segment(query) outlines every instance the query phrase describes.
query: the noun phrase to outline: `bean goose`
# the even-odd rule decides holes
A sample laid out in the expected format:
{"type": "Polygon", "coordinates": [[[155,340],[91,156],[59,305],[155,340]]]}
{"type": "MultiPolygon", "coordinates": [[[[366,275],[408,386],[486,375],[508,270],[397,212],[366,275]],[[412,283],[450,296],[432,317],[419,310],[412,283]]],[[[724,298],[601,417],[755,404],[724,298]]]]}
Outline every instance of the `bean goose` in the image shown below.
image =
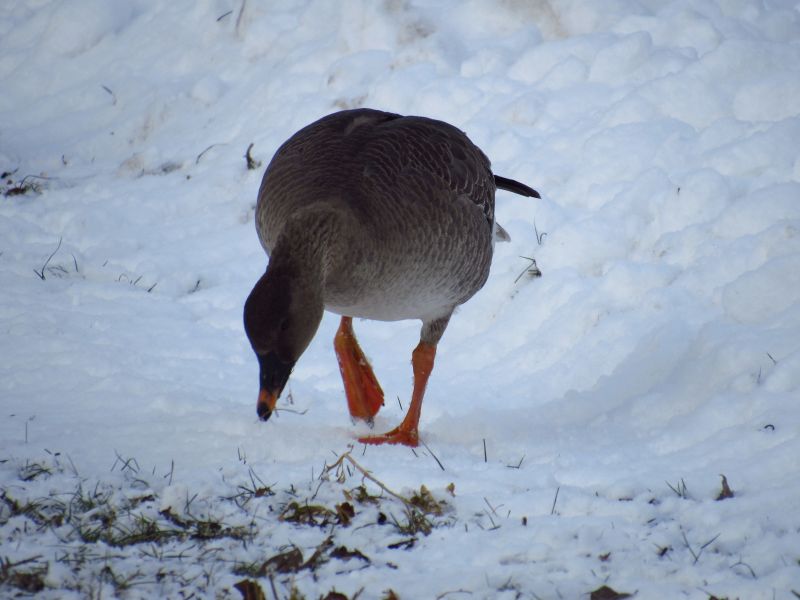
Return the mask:
{"type": "Polygon", "coordinates": [[[354,334],[352,318],[384,320],[421,319],[420,341],[412,353],[413,388],[409,410],[399,426],[384,434],[359,438],[368,444],[397,443],[415,447],[419,441],[418,426],[425,387],[434,365],[435,350],[455,308],[473,296],[487,281],[497,228],[494,212],[496,188],[539,198],[539,193],[523,184],[492,174],[488,158],[461,130],[441,121],[362,108],[333,113],[299,130],[277,150],[264,175],[258,195],[256,225],[260,242],[269,256],[268,266],[244,304],[244,327],[261,368],[257,412],[262,421],[269,418],[297,360],[309,345],[326,310],[342,316],[334,344],[351,417],[371,422],[383,404],[383,392],[354,334]]]}

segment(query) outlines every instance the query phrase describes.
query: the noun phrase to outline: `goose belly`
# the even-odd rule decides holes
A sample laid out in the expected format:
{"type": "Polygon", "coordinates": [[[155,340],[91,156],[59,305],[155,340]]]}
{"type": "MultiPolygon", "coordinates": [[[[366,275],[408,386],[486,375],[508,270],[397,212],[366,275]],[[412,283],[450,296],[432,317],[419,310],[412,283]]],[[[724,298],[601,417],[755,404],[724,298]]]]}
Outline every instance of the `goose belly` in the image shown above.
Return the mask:
{"type": "Polygon", "coordinates": [[[434,248],[425,244],[396,253],[385,252],[353,251],[349,262],[326,277],[324,298],[326,310],[342,315],[388,321],[442,316],[467,300],[483,286],[487,278],[491,259],[491,244],[465,248],[434,248]]]}

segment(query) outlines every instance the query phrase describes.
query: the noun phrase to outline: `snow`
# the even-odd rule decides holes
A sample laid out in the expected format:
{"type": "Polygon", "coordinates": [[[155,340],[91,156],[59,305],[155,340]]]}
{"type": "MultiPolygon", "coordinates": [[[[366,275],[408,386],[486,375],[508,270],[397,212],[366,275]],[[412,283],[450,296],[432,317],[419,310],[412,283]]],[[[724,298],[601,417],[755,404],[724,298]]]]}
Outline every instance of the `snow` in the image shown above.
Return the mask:
{"type": "MultiPolygon", "coordinates": [[[[0,558],[47,571],[40,597],[240,597],[234,565],[264,561],[295,544],[307,559],[328,538],[371,559],[332,559],[316,568],[255,578],[266,592],[288,597],[292,586],[311,599],[335,590],[372,599],[390,588],[401,597],[578,598],[604,585],[639,598],[794,598],[800,590],[800,7],[792,0],[445,2],[306,2],[10,0],[0,21],[0,163],[5,191],[24,181],[38,189],[0,199],[0,558]],[[439,348],[420,423],[427,448],[363,447],[354,440],[367,426],[350,424],[332,345],[338,318],[327,315],[278,406],[289,409],[265,424],[256,419],[257,366],[241,327],[242,302],[267,263],[252,226],[255,198],[263,169],[278,145],[300,127],[332,111],[359,106],[441,118],[463,129],[490,157],[496,172],[536,187],[542,201],[498,193],[496,215],[513,240],[497,246],[488,284],[455,314],[439,348]],[[41,525],[14,510],[10,501],[71,502],[93,493],[105,497],[120,521],[213,518],[247,529],[251,537],[114,546],[76,538],[74,523],[41,525]],[[385,486],[408,497],[423,485],[448,507],[410,549],[388,547],[409,537],[377,520],[379,511],[403,521],[404,505],[386,493],[378,505],[356,503],[353,524],[309,527],[277,518],[291,500],[333,507],[363,481],[358,469],[319,476],[353,444],[352,457],[385,486]],[[251,498],[242,508],[228,498],[261,480],[274,494],[251,498]],[[251,142],[260,169],[247,171],[244,155],[251,142]],[[735,497],[718,501],[724,473],[735,497]],[[544,276],[529,276],[529,259],[534,257],[544,276]]],[[[355,328],[387,396],[376,430],[397,424],[410,397],[410,353],[418,339],[419,322],[361,322],[355,328]]],[[[5,570],[0,578],[0,595],[20,594],[5,570]]],[[[83,523],[96,523],[102,507],[80,512],[83,523]]]]}

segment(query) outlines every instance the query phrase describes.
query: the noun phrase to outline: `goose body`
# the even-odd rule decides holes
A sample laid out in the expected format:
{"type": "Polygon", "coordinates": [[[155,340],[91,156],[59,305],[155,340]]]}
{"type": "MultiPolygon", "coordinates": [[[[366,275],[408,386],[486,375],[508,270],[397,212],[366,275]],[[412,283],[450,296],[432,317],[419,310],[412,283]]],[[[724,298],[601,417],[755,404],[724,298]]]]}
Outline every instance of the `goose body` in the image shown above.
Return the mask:
{"type": "Polygon", "coordinates": [[[524,185],[492,174],[488,158],[463,132],[444,122],[422,117],[409,117],[368,109],[356,109],[331,114],[299,130],[277,150],[262,179],[256,211],[256,226],[259,238],[270,259],[267,270],[254,288],[245,306],[245,328],[261,365],[261,390],[258,407],[262,419],[268,418],[292,368],[312,338],[325,309],[343,316],[335,344],[352,417],[370,421],[383,402],[382,392],[352,332],[352,317],[390,321],[404,319],[422,319],[420,342],[412,357],[415,379],[412,407],[402,425],[386,435],[365,438],[361,441],[416,444],[419,409],[438,342],[455,307],[470,299],[484,284],[489,274],[495,233],[494,200],[496,187],[538,197],[538,193],[524,185]]]}

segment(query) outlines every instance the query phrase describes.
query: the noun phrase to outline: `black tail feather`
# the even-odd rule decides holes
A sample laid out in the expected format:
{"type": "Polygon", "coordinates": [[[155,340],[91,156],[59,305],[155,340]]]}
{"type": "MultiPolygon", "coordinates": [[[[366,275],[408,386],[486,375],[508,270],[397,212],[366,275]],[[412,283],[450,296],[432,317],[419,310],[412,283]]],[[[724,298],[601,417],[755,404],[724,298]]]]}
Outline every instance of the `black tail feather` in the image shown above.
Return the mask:
{"type": "Polygon", "coordinates": [[[526,185],[514,180],[500,176],[494,174],[494,179],[496,187],[510,192],[529,197],[541,198],[540,194],[535,190],[526,185]]]}

